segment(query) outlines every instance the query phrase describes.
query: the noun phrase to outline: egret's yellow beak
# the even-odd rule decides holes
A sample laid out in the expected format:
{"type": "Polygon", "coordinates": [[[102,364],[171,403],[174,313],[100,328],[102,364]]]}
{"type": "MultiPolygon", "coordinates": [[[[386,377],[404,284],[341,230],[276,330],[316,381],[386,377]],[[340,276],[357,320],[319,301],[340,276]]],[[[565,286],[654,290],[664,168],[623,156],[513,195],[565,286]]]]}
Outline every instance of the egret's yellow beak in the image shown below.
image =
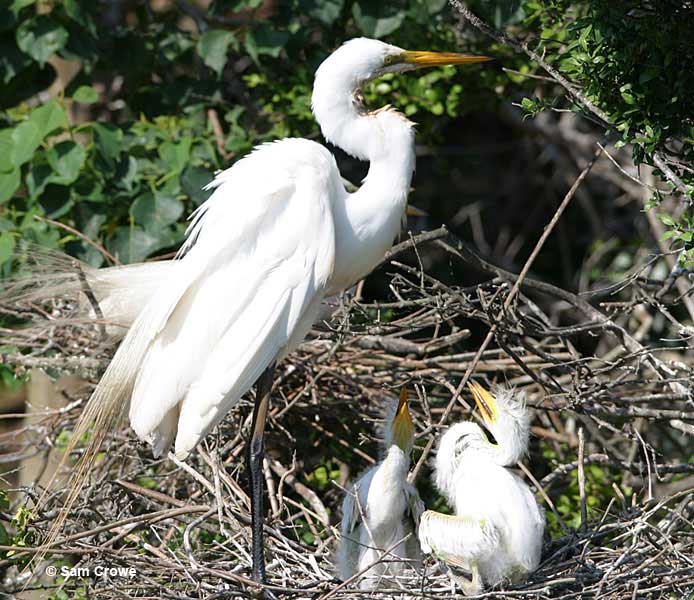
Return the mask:
{"type": "Polygon", "coordinates": [[[392,427],[393,441],[406,453],[410,451],[413,443],[414,425],[408,409],[407,398],[407,391],[405,385],[401,389],[400,395],[392,427]]]}
{"type": "Polygon", "coordinates": [[[493,60],[492,58],[484,56],[467,55],[463,54],[446,52],[418,51],[405,51],[401,61],[407,64],[412,65],[418,68],[448,65],[454,65],[478,63],[493,60]]]}
{"type": "Polygon", "coordinates": [[[489,425],[493,424],[495,422],[497,415],[497,409],[495,397],[483,387],[479,384],[475,382],[469,382],[468,387],[472,394],[485,422],[489,425]]]}

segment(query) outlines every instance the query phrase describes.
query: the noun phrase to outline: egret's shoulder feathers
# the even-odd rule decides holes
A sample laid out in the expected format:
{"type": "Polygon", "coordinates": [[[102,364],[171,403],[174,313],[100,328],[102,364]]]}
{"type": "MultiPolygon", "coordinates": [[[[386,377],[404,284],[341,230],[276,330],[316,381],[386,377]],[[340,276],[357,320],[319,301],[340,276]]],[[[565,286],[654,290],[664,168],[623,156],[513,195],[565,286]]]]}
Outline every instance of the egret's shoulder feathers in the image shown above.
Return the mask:
{"type": "Polygon", "coordinates": [[[191,214],[189,227],[186,232],[187,239],[178,252],[179,257],[188,252],[204,231],[212,229],[208,222],[222,218],[229,218],[229,222],[223,222],[231,231],[240,230],[245,221],[258,213],[272,208],[273,203],[286,201],[298,178],[312,178],[317,185],[332,190],[340,190],[344,196],[344,187],[336,187],[341,177],[333,155],[323,146],[315,142],[299,138],[288,138],[262,144],[228,168],[217,173],[214,179],[203,188],[207,191],[213,190],[212,195],[191,214]]]}

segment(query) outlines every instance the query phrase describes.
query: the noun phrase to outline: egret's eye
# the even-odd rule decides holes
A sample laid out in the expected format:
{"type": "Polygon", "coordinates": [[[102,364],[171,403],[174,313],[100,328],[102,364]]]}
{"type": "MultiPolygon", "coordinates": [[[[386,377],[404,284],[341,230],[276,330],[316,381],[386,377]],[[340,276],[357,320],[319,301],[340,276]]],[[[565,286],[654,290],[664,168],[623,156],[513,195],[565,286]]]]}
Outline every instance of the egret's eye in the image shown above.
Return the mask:
{"type": "Polygon", "coordinates": [[[384,59],[384,65],[390,65],[394,63],[396,57],[392,55],[386,55],[384,59]]]}

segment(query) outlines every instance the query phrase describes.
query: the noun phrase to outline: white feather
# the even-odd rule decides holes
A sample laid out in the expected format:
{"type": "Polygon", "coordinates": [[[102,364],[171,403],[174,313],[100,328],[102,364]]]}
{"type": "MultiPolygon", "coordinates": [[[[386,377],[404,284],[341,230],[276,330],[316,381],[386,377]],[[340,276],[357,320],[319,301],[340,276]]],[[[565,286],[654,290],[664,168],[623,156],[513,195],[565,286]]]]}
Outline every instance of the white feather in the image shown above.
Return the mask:
{"type": "Polygon", "coordinates": [[[292,139],[260,147],[254,153],[217,177],[220,182],[190,234],[198,240],[179,262],[189,265],[186,289],[159,333],[152,339],[139,373],[131,399],[130,422],[140,438],[150,440],[167,412],[181,403],[175,452],[182,459],[247,390],[273,360],[287,350],[297,326],[313,317],[321,302],[334,265],[334,233],[331,203],[339,180],[333,158],[323,147],[310,141],[292,139]],[[266,163],[270,175],[257,184],[257,169],[266,163]],[[229,198],[230,190],[248,190],[243,198],[229,198]],[[303,227],[286,227],[293,222],[303,227]],[[306,229],[315,233],[308,237],[306,229]]]}
{"type": "Polygon", "coordinates": [[[403,573],[407,567],[418,564],[421,558],[421,553],[416,535],[417,525],[424,510],[424,506],[416,489],[406,481],[410,463],[409,455],[413,439],[408,440],[407,451],[394,444],[390,432],[395,414],[395,403],[387,412],[387,417],[384,440],[385,455],[380,462],[363,473],[347,492],[343,501],[341,535],[337,556],[338,576],[345,581],[358,574],[360,589],[374,589],[391,583],[390,579],[403,573]]]}
{"type": "Polygon", "coordinates": [[[526,483],[507,468],[527,451],[529,420],[524,399],[510,390],[497,387],[497,419],[490,427],[498,444],[490,443],[481,428],[473,422],[458,423],[449,428],[440,441],[435,460],[435,484],[454,509],[455,518],[427,511],[418,532],[423,550],[437,555],[445,562],[461,565],[480,578],[462,590],[466,593],[477,593],[506,579],[517,580],[536,569],[540,561],[545,521],[544,514],[526,483]]]}

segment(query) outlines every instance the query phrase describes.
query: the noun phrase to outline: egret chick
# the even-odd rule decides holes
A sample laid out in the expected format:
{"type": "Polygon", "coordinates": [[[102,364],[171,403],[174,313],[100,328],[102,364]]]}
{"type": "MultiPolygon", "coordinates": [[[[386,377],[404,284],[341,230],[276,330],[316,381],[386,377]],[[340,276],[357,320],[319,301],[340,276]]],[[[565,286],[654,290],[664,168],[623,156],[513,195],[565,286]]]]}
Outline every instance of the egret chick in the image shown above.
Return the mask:
{"type": "Polygon", "coordinates": [[[385,578],[402,574],[407,561],[417,561],[422,557],[415,533],[418,521],[425,508],[416,489],[407,482],[411,452],[414,441],[414,427],[408,410],[406,390],[403,386],[396,409],[387,420],[384,444],[384,458],[376,465],[368,469],[349,490],[343,501],[341,539],[337,557],[339,577],[344,581],[361,572],[360,589],[376,589],[385,578]]]}
{"type": "Polygon", "coordinates": [[[453,577],[465,595],[476,594],[507,579],[516,583],[538,567],[540,560],[545,521],[544,514],[526,483],[508,468],[518,462],[527,451],[529,435],[529,417],[523,393],[498,386],[495,397],[476,382],[468,385],[486,425],[497,443],[490,443],[481,427],[471,421],[453,425],[441,439],[435,461],[435,483],[440,492],[455,509],[454,517],[428,510],[423,514],[419,529],[419,537],[423,552],[432,553],[454,570],[453,577]]]}

